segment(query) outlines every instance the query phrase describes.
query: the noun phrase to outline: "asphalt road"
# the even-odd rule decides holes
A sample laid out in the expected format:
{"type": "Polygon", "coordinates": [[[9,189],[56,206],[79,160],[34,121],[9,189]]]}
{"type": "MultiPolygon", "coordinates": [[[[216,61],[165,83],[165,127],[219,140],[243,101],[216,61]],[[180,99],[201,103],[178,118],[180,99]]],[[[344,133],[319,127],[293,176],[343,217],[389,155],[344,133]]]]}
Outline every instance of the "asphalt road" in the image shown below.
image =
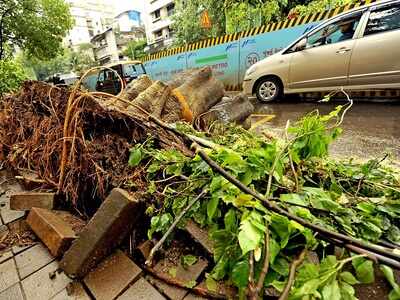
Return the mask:
{"type": "MultiPolygon", "coordinates": [[[[386,152],[390,153],[393,160],[400,161],[400,101],[393,103],[380,103],[362,102],[356,101],[351,109],[346,115],[342,125],[343,133],[340,138],[331,145],[330,154],[335,157],[342,158],[348,158],[353,157],[363,159],[378,158],[383,157],[386,152]]],[[[268,104],[260,104],[256,102],[256,113],[276,115],[272,121],[265,123],[262,127],[281,134],[286,124],[287,120],[291,120],[291,124],[306,114],[316,109],[322,114],[328,113],[341,103],[337,102],[331,103],[305,102],[284,100],[286,101],[268,104]]]]}

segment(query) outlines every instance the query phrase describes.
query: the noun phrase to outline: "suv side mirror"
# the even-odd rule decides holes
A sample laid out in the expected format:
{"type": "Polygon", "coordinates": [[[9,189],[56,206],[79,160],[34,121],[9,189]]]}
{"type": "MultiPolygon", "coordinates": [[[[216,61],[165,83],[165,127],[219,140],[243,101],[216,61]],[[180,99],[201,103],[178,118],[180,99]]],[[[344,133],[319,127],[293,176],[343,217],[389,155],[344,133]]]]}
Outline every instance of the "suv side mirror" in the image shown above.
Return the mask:
{"type": "Polygon", "coordinates": [[[303,39],[299,41],[295,47],[295,51],[300,51],[305,49],[307,44],[307,38],[303,38],[303,39]]]}

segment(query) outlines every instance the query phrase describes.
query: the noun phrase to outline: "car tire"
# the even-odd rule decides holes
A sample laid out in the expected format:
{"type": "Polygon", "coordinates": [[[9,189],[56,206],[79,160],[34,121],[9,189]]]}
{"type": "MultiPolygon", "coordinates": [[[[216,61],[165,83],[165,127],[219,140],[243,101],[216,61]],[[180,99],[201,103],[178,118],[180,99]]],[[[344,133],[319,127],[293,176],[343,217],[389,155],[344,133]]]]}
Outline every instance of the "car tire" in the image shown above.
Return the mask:
{"type": "Polygon", "coordinates": [[[279,79],[272,77],[267,77],[263,79],[257,84],[256,91],[256,96],[259,101],[264,103],[273,102],[278,100],[282,97],[283,93],[283,87],[279,79]]]}

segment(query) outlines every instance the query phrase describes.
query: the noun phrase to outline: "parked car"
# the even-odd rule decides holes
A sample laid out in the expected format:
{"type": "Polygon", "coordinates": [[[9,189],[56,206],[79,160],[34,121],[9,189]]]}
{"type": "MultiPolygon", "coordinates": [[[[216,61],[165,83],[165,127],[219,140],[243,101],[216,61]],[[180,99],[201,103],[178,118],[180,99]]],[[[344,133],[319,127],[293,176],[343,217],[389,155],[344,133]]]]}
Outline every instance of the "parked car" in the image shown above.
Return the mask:
{"type": "Polygon", "coordinates": [[[368,90],[394,88],[400,88],[400,0],[380,2],[357,8],[327,20],[300,37],[285,49],[278,53],[256,63],[247,70],[244,80],[243,89],[248,94],[255,94],[260,101],[265,102],[277,100],[284,94],[331,91],[343,87],[347,90],[368,90]]]}
{"type": "Polygon", "coordinates": [[[104,69],[99,72],[96,84],[96,91],[104,92],[116,95],[129,83],[133,80],[146,73],[145,67],[143,66],[142,62],[138,61],[125,61],[107,65],[104,69]],[[117,75],[118,74],[121,78],[123,82],[123,86],[121,88],[121,82],[117,75]]]}

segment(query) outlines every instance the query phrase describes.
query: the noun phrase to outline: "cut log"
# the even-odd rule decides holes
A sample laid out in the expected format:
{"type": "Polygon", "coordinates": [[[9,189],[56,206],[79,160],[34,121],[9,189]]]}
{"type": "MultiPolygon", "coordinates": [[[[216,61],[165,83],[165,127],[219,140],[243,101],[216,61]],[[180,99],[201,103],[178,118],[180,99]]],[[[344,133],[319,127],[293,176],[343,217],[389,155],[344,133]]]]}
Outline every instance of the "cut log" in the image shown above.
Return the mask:
{"type": "Polygon", "coordinates": [[[210,109],[202,118],[202,122],[206,124],[210,124],[215,121],[218,121],[225,124],[232,123],[241,123],[249,116],[254,112],[254,105],[249,101],[248,97],[244,94],[239,94],[233,98],[225,97],[224,96],[223,100],[210,109]]]}
{"type": "MultiPolygon", "coordinates": [[[[132,101],[138,97],[138,95],[144,91],[151,86],[153,82],[152,81],[148,75],[141,75],[139,78],[130,82],[124,90],[121,95],[122,98],[132,101]]],[[[126,108],[126,104],[122,104],[125,106],[126,108]]]]}

